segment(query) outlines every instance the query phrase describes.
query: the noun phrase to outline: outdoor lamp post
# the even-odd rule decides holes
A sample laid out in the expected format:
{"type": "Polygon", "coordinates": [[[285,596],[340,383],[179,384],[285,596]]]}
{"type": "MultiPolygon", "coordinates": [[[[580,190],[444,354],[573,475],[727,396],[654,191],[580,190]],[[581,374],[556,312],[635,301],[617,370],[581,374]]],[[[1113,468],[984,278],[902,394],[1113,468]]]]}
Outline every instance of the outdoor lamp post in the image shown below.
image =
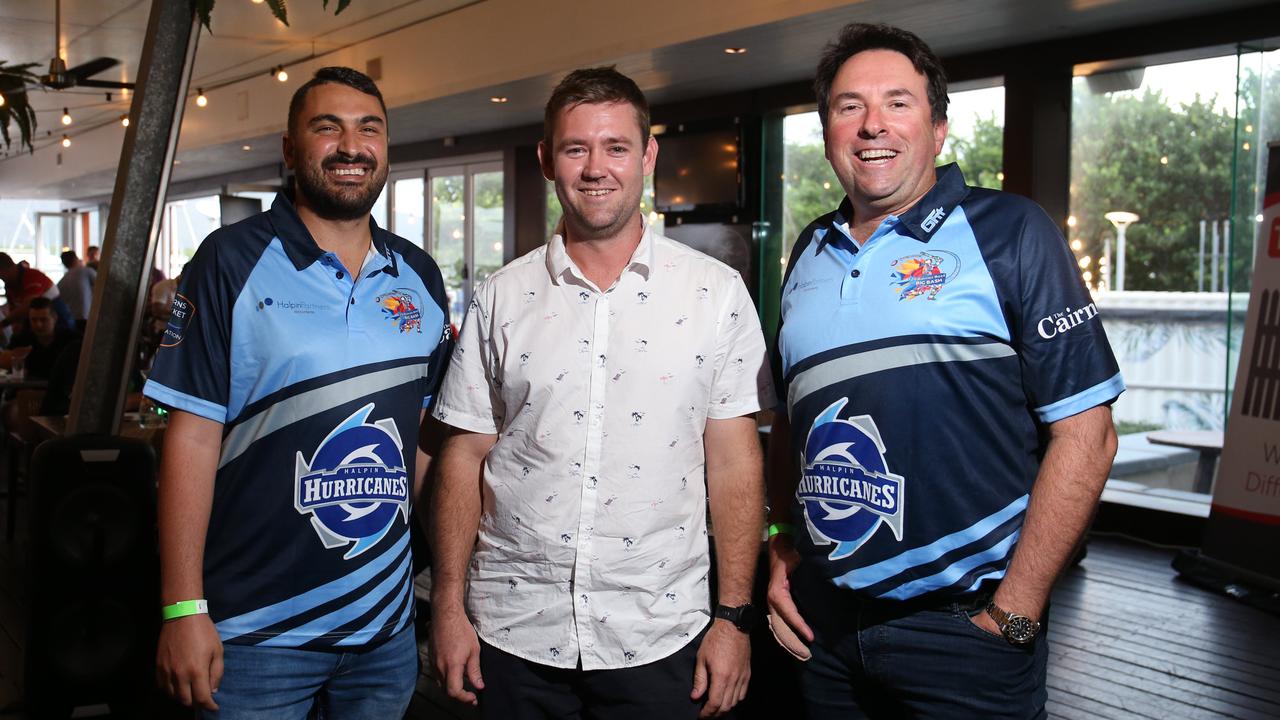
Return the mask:
{"type": "Polygon", "coordinates": [[[1114,225],[1117,231],[1117,250],[1115,270],[1116,277],[1114,287],[1117,292],[1125,289],[1124,283],[1125,273],[1125,236],[1127,227],[1139,220],[1139,216],[1134,213],[1123,211],[1111,211],[1103,216],[1114,225]]]}

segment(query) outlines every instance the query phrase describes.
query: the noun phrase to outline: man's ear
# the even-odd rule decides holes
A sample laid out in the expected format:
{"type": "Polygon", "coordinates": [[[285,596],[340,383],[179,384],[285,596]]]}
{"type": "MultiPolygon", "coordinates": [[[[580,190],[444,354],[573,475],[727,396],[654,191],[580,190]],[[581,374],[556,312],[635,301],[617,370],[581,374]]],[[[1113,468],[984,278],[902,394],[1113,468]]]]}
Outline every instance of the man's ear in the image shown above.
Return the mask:
{"type": "Polygon", "coordinates": [[[643,171],[645,176],[652,175],[656,166],[656,161],[658,154],[659,147],[656,138],[650,135],[644,151],[643,164],[643,171]]]}
{"type": "Polygon", "coordinates": [[[282,138],[282,153],[284,163],[287,169],[294,170],[293,159],[293,143],[289,135],[285,134],[282,138]]]}
{"type": "Polygon", "coordinates": [[[545,140],[540,140],[537,146],[537,152],[543,177],[547,180],[554,182],[555,178],[554,163],[551,150],[548,146],[545,140]]]}

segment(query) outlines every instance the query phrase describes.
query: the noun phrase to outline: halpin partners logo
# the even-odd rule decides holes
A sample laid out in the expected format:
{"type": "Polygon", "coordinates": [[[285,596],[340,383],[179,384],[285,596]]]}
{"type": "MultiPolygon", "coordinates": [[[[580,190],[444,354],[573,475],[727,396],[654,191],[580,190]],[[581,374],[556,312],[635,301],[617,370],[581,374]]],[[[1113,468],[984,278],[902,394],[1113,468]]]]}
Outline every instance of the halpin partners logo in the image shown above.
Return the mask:
{"type": "Polygon", "coordinates": [[[366,422],[375,405],[369,403],[336,427],[323,441],[308,461],[300,451],[296,456],[295,487],[295,508],[300,514],[311,514],[311,523],[326,548],[349,547],[343,559],[356,557],[377,543],[390,530],[398,515],[407,524],[410,482],[403,456],[403,444],[393,419],[366,422]]]}
{"type": "Polygon", "coordinates": [[[384,315],[396,322],[398,328],[401,333],[407,333],[413,331],[421,333],[421,311],[417,306],[412,293],[406,289],[396,289],[387,293],[377,296],[376,300],[382,308],[384,315]]]}
{"type": "Polygon", "coordinates": [[[869,538],[883,523],[888,525],[899,542],[903,538],[903,477],[890,472],[886,462],[884,445],[873,419],[868,414],[843,420],[838,416],[849,400],[842,398],[826,409],[814,422],[807,439],[804,451],[804,465],[796,495],[803,505],[807,528],[814,545],[835,545],[828,558],[834,560],[849,556],[869,538]]]}
{"type": "Polygon", "coordinates": [[[890,263],[892,268],[891,277],[900,301],[924,297],[928,300],[934,300],[944,285],[950,282],[958,275],[961,264],[958,256],[947,251],[933,250],[913,254],[896,259],[890,263]]]}
{"type": "Polygon", "coordinates": [[[307,301],[285,300],[274,298],[268,296],[260,300],[257,305],[258,311],[265,311],[275,308],[290,311],[296,314],[314,314],[319,310],[326,309],[328,306],[318,304],[307,301]]]}

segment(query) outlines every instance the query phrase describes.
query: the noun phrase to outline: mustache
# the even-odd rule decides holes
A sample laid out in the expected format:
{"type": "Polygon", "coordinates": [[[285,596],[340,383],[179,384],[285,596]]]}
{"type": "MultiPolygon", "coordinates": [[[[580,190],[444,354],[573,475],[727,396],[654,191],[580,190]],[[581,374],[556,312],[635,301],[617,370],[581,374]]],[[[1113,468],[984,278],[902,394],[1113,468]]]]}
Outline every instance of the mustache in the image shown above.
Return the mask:
{"type": "Polygon", "coordinates": [[[332,169],[335,165],[346,164],[346,165],[355,164],[365,165],[375,170],[378,166],[376,159],[372,156],[367,154],[348,154],[341,152],[337,152],[326,157],[321,163],[323,168],[327,170],[332,169]]]}

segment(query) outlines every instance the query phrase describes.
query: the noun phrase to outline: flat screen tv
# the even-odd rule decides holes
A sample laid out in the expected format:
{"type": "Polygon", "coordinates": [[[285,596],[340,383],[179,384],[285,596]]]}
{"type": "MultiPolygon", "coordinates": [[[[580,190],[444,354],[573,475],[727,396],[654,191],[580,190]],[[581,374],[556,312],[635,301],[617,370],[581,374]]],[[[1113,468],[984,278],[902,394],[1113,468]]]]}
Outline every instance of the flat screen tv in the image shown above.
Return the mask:
{"type": "Polygon", "coordinates": [[[668,132],[658,137],[659,150],[654,179],[656,209],[663,213],[734,213],[741,207],[741,147],[737,124],[684,132],[668,132]]]}

